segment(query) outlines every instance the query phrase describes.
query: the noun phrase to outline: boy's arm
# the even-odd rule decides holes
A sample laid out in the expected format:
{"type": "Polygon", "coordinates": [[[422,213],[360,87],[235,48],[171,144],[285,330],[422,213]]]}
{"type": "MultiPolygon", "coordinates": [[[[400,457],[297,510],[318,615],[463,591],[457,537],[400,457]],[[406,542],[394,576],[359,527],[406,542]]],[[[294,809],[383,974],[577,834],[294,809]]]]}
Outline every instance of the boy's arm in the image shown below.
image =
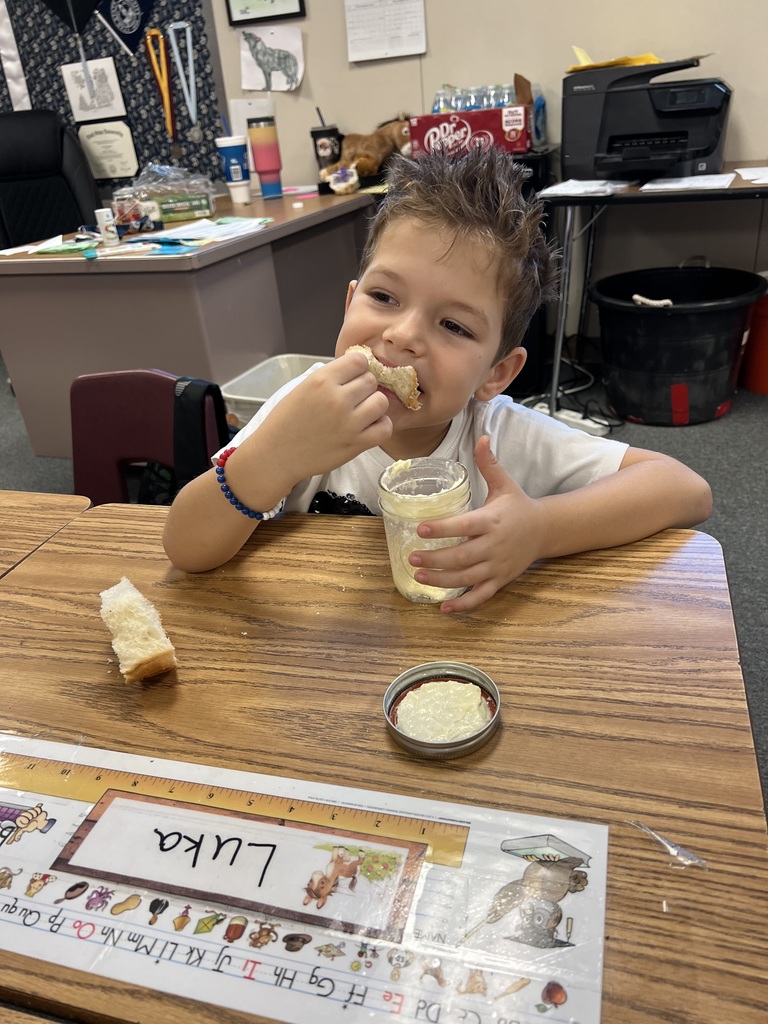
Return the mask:
{"type": "Polygon", "coordinates": [[[424,537],[467,537],[457,546],[412,553],[410,563],[419,567],[415,578],[420,582],[448,588],[473,587],[468,593],[442,604],[443,612],[466,611],[478,606],[538,560],[629,543],[670,527],[689,527],[705,521],[711,513],[711,490],[701,476],[670,457],[641,449],[628,448],[618,472],[571,492],[534,499],[528,497],[491,454],[488,437],[480,439],[475,452],[477,463],[490,488],[484,508],[451,519],[420,524],[419,534],[424,537]]]}
{"type": "Polygon", "coordinates": [[[667,528],[687,528],[703,522],[712,514],[712,499],[710,487],[704,479],[677,460],[659,453],[630,447],[626,452],[618,472],[570,493],[540,498],[549,520],[539,557],[551,557],[628,543],[651,535],[667,528]]]}
{"type": "MultiPolygon", "coordinates": [[[[253,433],[246,437],[226,462],[226,483],[244,506],[262,513],[272,508],[301,480],[333,470],[370,448],[385,442],[392,432],[386,396],[377,392],[377,385],[363,354],[344,355],[312,373],[279,401],[253,433]]],[[[185,486],[175,499],[166,522],[163,539],[165,552],[176,567],[192,573],[220,566],[238,552],[260,521],[242,514],[223,496],[213,468],[185,486]]]]}

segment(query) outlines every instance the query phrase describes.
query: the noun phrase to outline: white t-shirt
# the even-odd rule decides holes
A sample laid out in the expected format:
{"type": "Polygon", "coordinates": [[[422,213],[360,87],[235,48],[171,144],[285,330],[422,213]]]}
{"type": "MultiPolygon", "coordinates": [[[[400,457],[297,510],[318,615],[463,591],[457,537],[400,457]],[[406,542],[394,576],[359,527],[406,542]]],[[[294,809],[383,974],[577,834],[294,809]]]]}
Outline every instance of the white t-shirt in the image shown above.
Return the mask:
{"type": "MultiPolygon", "coordinates": [[[[445,438],[431,455],[457,461],[467,468],[471,486],[472,508],[482,507],[486,500],[488,487],[474,462],[474,447],[482,435],[489,435],[494,455],[525,493],[534,498],[574,490],[618,471],[628,444],[574,429],[548,416],[516,403],[509,396],[501,395],[485,403],[473,398],[452,422],[445,438]]],[[[394,460],[376,446],[335,470],[300,481],[286,498],[285,511],[296,512],[318,511],[379,514],[377,488],[379,476],[394,460]]],[[[228,445],[239,446],[263,421],[278,402],[302,380],[325,364],[319,363],[276,391],[228,445]]]]}

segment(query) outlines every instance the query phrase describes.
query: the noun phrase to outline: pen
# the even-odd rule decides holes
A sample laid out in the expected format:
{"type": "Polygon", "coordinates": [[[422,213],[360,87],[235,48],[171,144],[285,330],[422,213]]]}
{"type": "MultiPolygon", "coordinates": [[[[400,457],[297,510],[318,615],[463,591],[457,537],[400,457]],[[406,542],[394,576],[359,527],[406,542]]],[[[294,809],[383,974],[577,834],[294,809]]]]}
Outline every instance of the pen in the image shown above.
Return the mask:
{"type": "Polygon", "coordinates": [[[106,249],[99,251],[95,248],[91,248],[83,250],[83,256],[88,260],[110,256],[125,256],[161,248],[160,243],[141,242],[139,246],[133,245],[128,251],[126,245],[122,245],[117,248],[106,249]]]}
{"type": "Polygon", "coordinates": [[[157,237],[151,242],[141,239],[124,239],[125,244],[153,244],[165,246],[193,246],[199,244],[198,240],[192,240],[161,238],[157,237]]]}

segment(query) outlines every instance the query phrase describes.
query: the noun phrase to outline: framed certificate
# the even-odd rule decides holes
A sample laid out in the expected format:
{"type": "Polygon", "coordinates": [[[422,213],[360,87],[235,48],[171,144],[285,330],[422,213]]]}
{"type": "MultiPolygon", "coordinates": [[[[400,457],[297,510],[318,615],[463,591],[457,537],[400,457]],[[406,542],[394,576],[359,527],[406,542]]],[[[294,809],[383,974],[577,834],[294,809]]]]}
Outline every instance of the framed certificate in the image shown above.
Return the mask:
{"type": "Polygon", "coordinates": [[[305,0],[226,0],[227,11],[230,25],[236,26],[247,24],[266,22],[295,18],[305,17],[305,0]]]}

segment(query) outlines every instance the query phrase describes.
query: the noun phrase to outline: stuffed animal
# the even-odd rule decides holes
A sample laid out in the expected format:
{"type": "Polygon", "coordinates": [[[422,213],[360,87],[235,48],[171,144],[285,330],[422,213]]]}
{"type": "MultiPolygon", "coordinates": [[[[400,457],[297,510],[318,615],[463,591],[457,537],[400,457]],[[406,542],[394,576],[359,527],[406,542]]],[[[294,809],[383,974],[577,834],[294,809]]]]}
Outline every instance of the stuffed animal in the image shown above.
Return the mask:
{"type": "Polygon", "coordinates": [[[383,123],[370,135],[350,134],[345,136],[342,144],[341,159],[336,163],[320,170],[320,180],[331,182],[331,178],[343,169],[354,172],[358,178],[376,175],[388,159],[397,151],[410,156],[410,130],[407,115],[400,115],[395,119],[383,123]]]}

